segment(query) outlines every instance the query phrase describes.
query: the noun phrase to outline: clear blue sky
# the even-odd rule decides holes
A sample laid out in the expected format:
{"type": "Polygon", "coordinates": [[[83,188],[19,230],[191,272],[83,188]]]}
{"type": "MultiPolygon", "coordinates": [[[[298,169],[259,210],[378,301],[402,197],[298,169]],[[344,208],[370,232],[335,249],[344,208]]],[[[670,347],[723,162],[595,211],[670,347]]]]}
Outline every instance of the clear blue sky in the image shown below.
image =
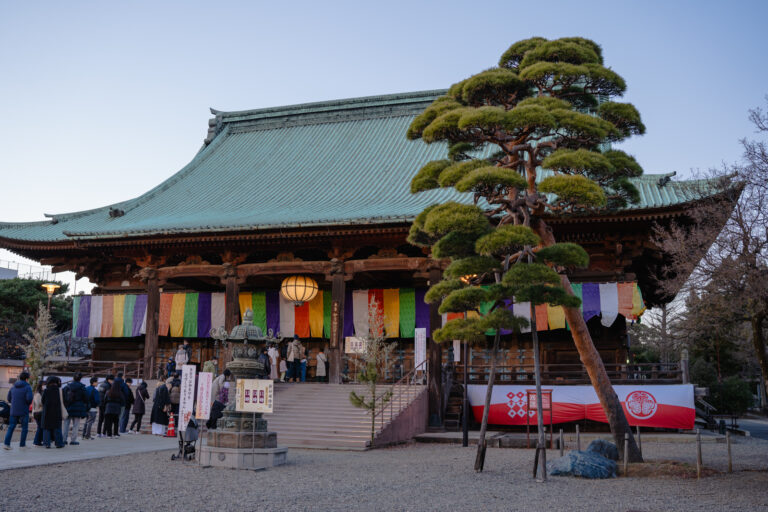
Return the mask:
{"type": "Polygon", "coordinates": [[[681,176],[740,158],[739,138],[751,135],[746,109],[763,104],[768,90],[768,69],[766,65],[768,1],[751,1],[535,2],[506,1],[268,2],[264,1],[148,2],[19,2],[0,0],[0,98],[3,120],[0,124],[0,177],[4,194],[0,207],[0,221],[41,220],[43,213],[60,213],[96,207],[137,196],[177,171],[193,157],[205,137],[210,108],[236,110],[360,96],[442,88],[496,63],[500,54],[514,41],[536,35],[546,37],[585,36],[602,45],[606,62],[629,83],[625,100],[633,102],[642,113],[648,134],[623,145],[650,172],[677,171],[681,176]]]}

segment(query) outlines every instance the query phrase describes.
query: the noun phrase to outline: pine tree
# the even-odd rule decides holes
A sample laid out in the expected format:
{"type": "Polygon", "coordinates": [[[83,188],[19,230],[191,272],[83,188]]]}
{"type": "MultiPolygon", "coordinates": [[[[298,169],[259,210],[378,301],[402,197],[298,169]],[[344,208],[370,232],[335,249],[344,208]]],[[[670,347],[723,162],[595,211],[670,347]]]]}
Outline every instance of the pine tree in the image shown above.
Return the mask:
{"type": "MultiPolygon", "coordinates": [[[[416,117],[407,131],[408,138],[448,144],[447,158],[427,163],[411,181],[412,193],[448,186],[473,195],[473,205],[449,202],[429,207],[414,220],[409,237],[411,243],[431,247],[433,258],[452,258],[442,281],[429,289],[428,300],[440,303],[440,313],[478,310],[483,302],[493,302],[489,312],[478,318],[452,320],[434,335],[436,339],[468,339],[493,327],[496,331],[486,411],[493,381],[500,329],[520,329],[523,321],[503,307],[503,300],[513,298],[518,302],[562,304],[577,349],[603,407],[619,450],[623,452],[624,434],[630,434],[630,461],[642,461],[622,408],[579,309],[580,300],[572,294],[567,269],[588,266],[588,256],[580,245],[556,242],[546,216],[570,216],[619,208],[638,200],[638,192],[629,179],[643,173],[635,158],[609,145],[645,131],[637,110],[630,104],[610,100],[625,93],[626,84],[618,74],[603,65],[602,50],[595,42],[577,37],[548,40],[538,37],[516,42],[501,57],[499,65],[458,82],[416,117]]],[[[476,469],[483,470],[484,444],[479,442],[476,469]]]]}

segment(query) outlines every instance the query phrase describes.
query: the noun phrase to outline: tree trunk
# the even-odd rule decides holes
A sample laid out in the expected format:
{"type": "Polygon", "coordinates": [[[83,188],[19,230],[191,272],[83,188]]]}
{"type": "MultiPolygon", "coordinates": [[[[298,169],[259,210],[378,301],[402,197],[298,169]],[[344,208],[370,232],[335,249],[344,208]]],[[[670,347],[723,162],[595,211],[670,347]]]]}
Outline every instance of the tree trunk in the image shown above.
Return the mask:
{"type": "MultiPolygon", "coordinates": [[[[619,452],[620,460],[624,457],[624,442],[625,434],[629,434],[629,462],[643,462],[642,457],[617,395],[611,384],[602,360],[594,345],[580,309],[563,307],[565,316],[571,328],[571,333],[576,348],[606,415],[614,440],[619,452]]],[[[555,244],[555,240],[551,230],[542,219],[537,219],[536,223],[532,226],[541,238],[544,246],[550,246],[555,244]]],[[[560,281],[568,294],[573,294],[569,278],[563,273],[560,281]]]]}
{"type": "Polygon", "coordinates": [[[491,365],[486,394],[480,433],[478,443],[477,454],[475,464],[475,471],[479,472],[483,471],[486,449],[485,437],[487,428],[490,405],[495,377],[497,356],[500,342],[500,333],[498,329],[495,335],[493,344],[491,365]]]}
{"type": "Polygon", "coordinates": [[[751,322],[753,345],[761,371],[763,384],[761,408],[765,409],[768,398],[768,357],[766,354],[766,347],[765,340],[762,329],[762,325],[764,320],[764,315],[752,316],[751,322]]]}
{"type": "MultiPolygon", "coordinates": [[[[540,480],[545,482],[547,478],[546,461],[546,438],[544,432],[544,415],[541,384],[541,376],[540,361],[539,344],[537,332],[535,304],[532,301],[530,305],[531,326],[531,330],[534,354],[536,398],[537,406],[536,410],[538,435],[537,450],[541,450],[541,457],[537,458],[540,465],[537,472],[537,468],[534,468],[534,473],[539,475],[540,480]]],[[[550,408],[550,415],[554,412],[550,408]]]]}

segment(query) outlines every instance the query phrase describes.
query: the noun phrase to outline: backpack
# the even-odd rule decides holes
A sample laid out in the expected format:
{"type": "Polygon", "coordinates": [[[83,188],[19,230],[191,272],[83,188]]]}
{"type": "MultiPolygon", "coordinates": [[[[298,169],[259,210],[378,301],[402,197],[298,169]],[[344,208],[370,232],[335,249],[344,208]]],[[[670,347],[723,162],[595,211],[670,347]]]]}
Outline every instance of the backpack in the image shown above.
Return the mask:
{"type": "Polygon", "coordinates": [[[180,403],[180,386],[174,385],[170,391],[170,403],[176,405],[180,403]]]}
{"type": "Polygon", "coordinates": [[[104,381],[98,385],[98,391],[100,399],[100,406],[104,407],[106,403],[105,398],[106,398],[106,394],[108,390],[110,387],[109,383],[105,381],[104,381]]]}
{"type": "Polygon", "coordinates": [[[63,388],[63,398],[64,404],[65,406],[69,406],[73,403],[75,399],[74,394],[72,390],[70,385],[68,385],[63,388]]]}

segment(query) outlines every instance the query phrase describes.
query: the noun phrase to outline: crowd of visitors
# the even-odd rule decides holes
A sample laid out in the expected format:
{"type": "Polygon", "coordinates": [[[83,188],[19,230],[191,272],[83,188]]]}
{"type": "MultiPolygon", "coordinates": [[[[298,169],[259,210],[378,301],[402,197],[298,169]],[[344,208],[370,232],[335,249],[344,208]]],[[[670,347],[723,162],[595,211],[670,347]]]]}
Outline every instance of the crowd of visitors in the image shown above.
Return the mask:
{"type": "MultiPolygon", "coordinates": [[[[294,335],[293,340],[280,348],[275,344],[270,344],[266,352],[271,367],[268,378],[282,382],[307,382],[308,352],[302,343],[298,335],[294,335]]],[[[328,368],[328,360],[323,347],[321,347],[315,357],[316,364],[315,369],[315,382],[327,382],[328,368]]]]}
{"type": "MultiPolygon", "coordinates": [[[[16,427],[21,426],[20,448],[26,448],[30,411],[37,427],[32,445],[61,448],[67,445],[76,446],[80,444],[78,439],[89,440],[100,438],[115,439],[124,434],[135,434],[140,432],[149,394],[147,383],[142,381],[134,390],[132,378],[123,378],[123,374],[109,375],[100,383],[98,377],[90,377],[87,387],[82,381],[82,374],[75,374],[72,380],[63,385],[60,378],[53,376],[37,383],[34,390],[29,383],[30,373],[22,372],[7,395],[10,408],[10,420],[3,446],[8,451],[16,427]]],[[[181,390],[181,378],[179,368],[190,361],[192,349],[186,339],[164,367],[166,378],[155,390],[150,416],[153,435],[165,435],[168,427],[170,415],[178,419],[181,390]]],[[[308,354],[298,335],[294,335],[293,340],[282,347],[275,343],[261,349],[258,359],[262,366],[261,378],[285,382],[305,382],[307,378],[308,354]]],[[[234,379],[229,369],[218,375],[218,360],[215,356],[203,364],[203,370],[214,374],[211,398],[212,410],[220,412],[233,396],[234,379]]],[[[322,347],[316,355],[315,381],[327,382],[328,359],[322,347]]]]}
{"type": "Polygon", "coordinates": [[[21,426],[19,447],[26,450],[30,411],[37,427],[32,444],[38,446],[62,448],[67,445],[76,446],[81,443],[77,439],[88,440],[99,438],[117,439],[122,434],[135,434],[140,432],[142,418],[145,412],[145,400],[149,398],[146,382],[141,382],[134,392],[131,378],[123,379],[123,374],[109,375],[100,383],[98,378],[90,377],[88,387],[83,383],[81,374],[75,374],[72,380],[64,385],[59,377],[51,376],[37,383],[34,392],[28,381],[30,377],[29,372],[22,372],[7,396],[11,407],[9,427],[4,440],[3,449],[10,450],[12,436],[17,425],[21,426]],[[132,412],[135,417],[128,430],[126,428],[132,412]],[[95,436],[93,430],[93,423],[97,423],[95,436]]]}

